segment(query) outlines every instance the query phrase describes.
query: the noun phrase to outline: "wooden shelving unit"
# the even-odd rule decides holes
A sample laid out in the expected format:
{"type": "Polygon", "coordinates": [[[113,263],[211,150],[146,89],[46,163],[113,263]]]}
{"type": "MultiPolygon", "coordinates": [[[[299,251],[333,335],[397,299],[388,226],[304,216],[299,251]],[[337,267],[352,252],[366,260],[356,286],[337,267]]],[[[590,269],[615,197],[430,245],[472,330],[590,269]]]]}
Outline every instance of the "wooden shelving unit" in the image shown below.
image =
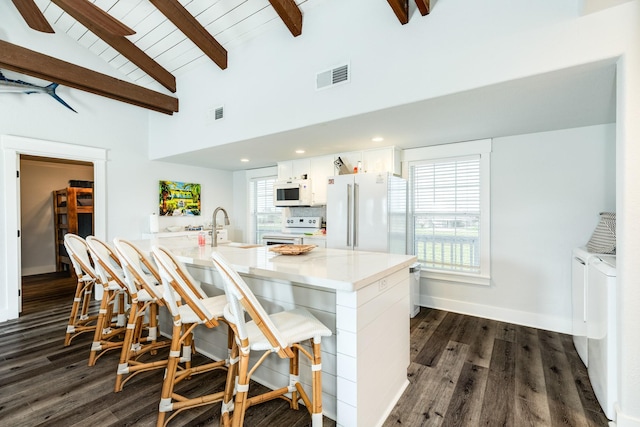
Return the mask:
{"type": "Polygon", "coordinates": [[[63,271],[70,270],[70,260],[64,246],[64,234],[71,233],[85,237],[94,233],[93,205],[93,188],[69,187],[60,190],[53,191],[53,216],[54,224],[56,259],[56,271],[63,271]]]}

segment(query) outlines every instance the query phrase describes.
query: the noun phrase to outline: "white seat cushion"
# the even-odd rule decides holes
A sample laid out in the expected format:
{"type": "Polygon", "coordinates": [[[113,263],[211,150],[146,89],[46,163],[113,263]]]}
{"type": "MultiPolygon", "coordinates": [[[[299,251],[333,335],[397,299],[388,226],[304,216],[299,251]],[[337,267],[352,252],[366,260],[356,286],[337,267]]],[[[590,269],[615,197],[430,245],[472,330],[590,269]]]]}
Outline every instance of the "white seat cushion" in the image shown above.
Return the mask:
{"type": "MultiPolygon", "coordinates": [[[[290,346],[295,343],[316,337],[331,336],[332,334],[330,330],[305,309],[299,308],[293,310],[276,313],[269,316],[276,327],[290,346]]],[[[273,348],[253,320],[246,323],[246,326],[251,350],[263,351],[273,348]]]]}
{"type": "MultiPolygon", "coordinates": [[[[200,301],[209,312],[211,314],[216,318],[222,318],[227,301],[225,295],[219,295],[221,296],[210,297],[200,300],[200,301]]],[[[181,320],[184,323],[203,323],[190,306],[185,304],[178,307],[181,320]]]]}

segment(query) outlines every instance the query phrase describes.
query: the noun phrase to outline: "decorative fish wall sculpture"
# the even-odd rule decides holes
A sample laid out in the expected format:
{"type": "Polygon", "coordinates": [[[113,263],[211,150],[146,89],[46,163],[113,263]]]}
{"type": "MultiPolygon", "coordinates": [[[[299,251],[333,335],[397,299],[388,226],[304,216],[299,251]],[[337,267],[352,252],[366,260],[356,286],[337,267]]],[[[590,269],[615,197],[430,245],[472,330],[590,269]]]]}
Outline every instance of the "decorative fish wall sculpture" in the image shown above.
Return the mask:
{"type": "Polygon", "coordinates": [[[55,90],[59,85],[56,83],[52,83],[46,86],[40,86],[22,81],[23,80],[12,80],[5,77],[0,70],[0,93],[26,93],[24,94],[43,93],[51,96],[60,103],[69,109],[77,113],[77,111],[75,110],[56,94],[55,90]]]}

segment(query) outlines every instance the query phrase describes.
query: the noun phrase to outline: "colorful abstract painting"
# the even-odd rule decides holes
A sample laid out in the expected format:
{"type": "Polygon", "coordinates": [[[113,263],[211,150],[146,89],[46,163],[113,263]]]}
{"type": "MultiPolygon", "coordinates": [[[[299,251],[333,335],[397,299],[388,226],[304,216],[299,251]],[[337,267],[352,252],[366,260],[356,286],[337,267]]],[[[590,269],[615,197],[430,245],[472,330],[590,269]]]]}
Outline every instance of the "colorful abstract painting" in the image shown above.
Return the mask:
{"type": "Polygon", "coordinates": [[[172,181],[165,181],[161,180],[159,183],[159,216],[169,216],[192,215],[199,216],[201,213],[201,185],[194,183],[187,183],[172,181]]]}

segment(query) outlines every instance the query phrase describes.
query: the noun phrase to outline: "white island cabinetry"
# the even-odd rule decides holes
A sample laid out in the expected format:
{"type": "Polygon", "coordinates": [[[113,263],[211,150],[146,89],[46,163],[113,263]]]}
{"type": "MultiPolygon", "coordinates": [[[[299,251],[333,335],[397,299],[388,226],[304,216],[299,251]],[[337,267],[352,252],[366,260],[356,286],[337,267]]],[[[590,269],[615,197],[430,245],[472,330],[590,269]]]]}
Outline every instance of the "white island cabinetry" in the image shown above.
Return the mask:
{"type": "MultiPolygon", "coordinates": [[[[194,277],[203,283],[203,289],[209,294],[222,294],[222,282],[210,259],[212,249],[220,251],[245,280],[268,312],[276,312],[300,306],[305,307],[333,331],[333,335],[322,340],[323,413],[343,427],[366,427],[382,425],[408,384],[407,376],[410,354],[409,327],[409,266],[415,262],[415,256],[318,248],[304,255],[286,256],[270,252],[268,247],[243,248],[226,246],[216,248],[196,246],[186,238],[139,241],[139,247],[150,249],[152,244],[159,244],[168,248],[187,265],[194,277]]],[[[274,387],[288,383],[288,362],[272,357],[255,372],[253,379],[269,387],[274,387]]],[[[218,359],[226,356],[226,334],[220,329],[196,331],[198,349],[204,354],[218,359]]],[[[165,318],[160,330],[170,332],[170,320],[165,318]]],[[[310,379],[303,376],[300,381],[309,389],[310,379]]]]}

